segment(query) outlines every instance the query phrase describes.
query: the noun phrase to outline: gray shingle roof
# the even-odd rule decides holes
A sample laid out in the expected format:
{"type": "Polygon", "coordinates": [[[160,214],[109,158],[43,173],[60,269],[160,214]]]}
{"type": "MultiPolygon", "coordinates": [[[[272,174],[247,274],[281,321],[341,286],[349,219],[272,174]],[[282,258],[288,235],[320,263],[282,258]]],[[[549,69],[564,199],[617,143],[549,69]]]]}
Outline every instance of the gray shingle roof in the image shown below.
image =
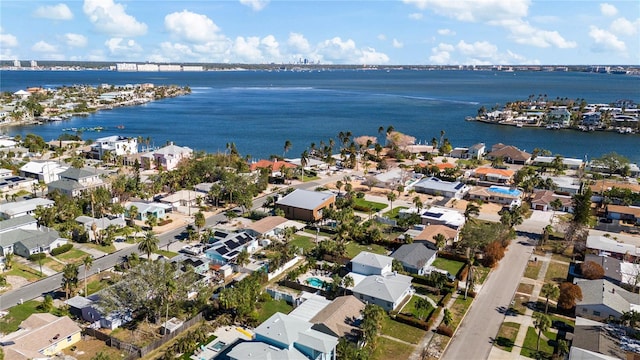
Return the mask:
{"type": "Polygon", "coordinates": [[[631,293],[620,287],[615,285],[607,280],[603,279],[596,280],[582,280],[575,283],[581,288],[583,299],[576,304],[579,305],[597,305],[601,304],[609,307],[621,313],[630,311],[630,304],[640,304],[640,295],[638,294],[631,293]]]}
{"type": "Polygon", "coordinates": [[[32,223],[36,223],[37,221],[35,218],[29,215],[24,215],[26,216],[22,216],[6,220],[0,221],[0,233],[6,231],[10,229],[15,228],[32,223]]]}
{"type": "Polygon", "coordinates": [[[403,245],[394,252],[391,257],[403,263],[403,265],[416,269],[422,268],[427,260],[434,256],[436,253],[436,251],[428,248],[421,243],[414,243],[412,244],[407,244],[403,245]]]}
{"type": "Polygon", "coordinates": [[[361,294],[386,301],[391,302],[397,302],[410,286],[412,277],[400,274],[389,274],[384,276],[380,275],[372,275],[368,276],[355,286],[352,291],[355,293],[361,294]]]}
{"type": "Polygon", "coordinates": [[[320,192],[298,189],[297,189],[292,192],[283,198],[277,201],[277,204],[287,206],[304,209],[312,210],[316,208],[326,201],[331,198],[335,198],[335,194],[331,193],[320,192]]]}
{"type": "Polygon", "coordinates": [[[376,268],[381,269],[392,264],[394,258],[388,257],[390,256],[381,255],[365,251],[361,251],[357,256],[352,259],[352,263],[356,263],[376,268]]]}

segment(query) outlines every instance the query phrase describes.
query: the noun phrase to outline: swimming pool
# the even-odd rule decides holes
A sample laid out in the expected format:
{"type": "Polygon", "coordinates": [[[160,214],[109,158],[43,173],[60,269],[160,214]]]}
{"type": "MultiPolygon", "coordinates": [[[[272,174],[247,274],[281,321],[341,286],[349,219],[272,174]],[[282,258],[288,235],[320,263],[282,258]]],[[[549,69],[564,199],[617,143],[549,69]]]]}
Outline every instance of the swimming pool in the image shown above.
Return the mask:
{"type": "Polygon", "coordinates": [[[323,288],[324,286],[324,281],[315,277],[310,277],[306,279],[306,283],[310,285],[311,286],[318,288],[323,288]]]}
{"type": "Polygon", "coordinates": [[[490,187],[489,187],[488,191],[498,193],[504,195],[515,197],[518,197],[523,193],[519,190],[506,187],[498,186],[492,186],[490,187]]]}
{"type": "Polygon", "coordinates": [[[222,341],[217,341],[211,348],[212,350],[217,352],[221,350],[226,344],[226,343],[222,341]]]}

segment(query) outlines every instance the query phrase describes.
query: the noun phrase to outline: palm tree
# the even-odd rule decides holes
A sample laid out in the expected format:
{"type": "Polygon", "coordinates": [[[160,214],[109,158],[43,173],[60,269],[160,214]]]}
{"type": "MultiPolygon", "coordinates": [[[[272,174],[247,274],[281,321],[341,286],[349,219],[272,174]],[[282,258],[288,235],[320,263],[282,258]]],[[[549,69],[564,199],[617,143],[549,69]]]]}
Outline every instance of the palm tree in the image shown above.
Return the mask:
{"type": "Polygon", "coordinates": [[[134,205],[131,205],[129,208],[128,213],[131,223],[135,223],[134,222],[137,217],[139,209],[134,205]]]}
{"type": "Polygon", "coordinates": [[[139,251],[147,254],[147,258],[150,259],[150,254],[158,249],[159,242],[159,238],[155,235],[153,231],[147,231],[144,238],[139,241],[138,246],[139,251]]]}
{"type": "Polygon", "coordinates": [[[417,209],[418,212],[419,214],[424,205],[419,196],[415,196],[412,201],[414,205],[417,209]]]}
{"type": "Polygon", "coordinates": [[[68,299],[74,294],[78,284],[78,264],[66,264],[63,269],[62,288],[64,289],[66,298],[68,299]]]}
{"type": "Polygon", "coordinates": [[[343,186],[344,185],[342,181],[341,180],[337,180],[335,185],[338,190],[338,195],[340,195],[341,189],[343,186]]]}
{"type": "Polygon", "coordinates": [[[202,211],[198,211],[198,212],[194,214],[194,224],[198,230],[198,233],[200,233],[201,229],[205,226],[206,222],[206,220],[204,214],[202,211]]]}
{"type": "Polygon", "coordinates": [[[156,215],[152,213],[150,214],[148,214],[146,218],[145,223],[146,224],[149,226],[150,230],[153,230],[153,227],[157,225],[158,223],[158,219],[156,215]]]}
{"type": "Polygon", "coordinates": [[[387,193],[387,198],[390,203],[390,207],[392,211],[393,209],[393,201],[396,200],[397,196],[396,195],[393,191],[389,191],[391,192],[387,193]]]}
{"type": "Polygon", "coordinates": [[[446,239],[447,240],[445,235],[441,233],[439,233],[433,236],[433,240],[435,241],[437,249],[439,250],[443,248],[446,243],[446,239]]]}
{"type": "Polygon", "coordinates": [[[550,298],[557,298],[559,295],[559,289],[555,284],[551,283],[546,283],[542,286],[541,290],[541,294],[546,297],[545,314],[549,313],[548,312],[549,297],[550,298]]]}
{"type": "Polygon", "coordinates": [[[344,289],[344,295],[346,295],[347,289],[354,286],[354,280],[350,275],[346,275],[342,280],[342,285],[344,289]]]}
{"type": "Polygon", "coordinates": [[[301,170],[301,179],[303,183],[304,181],[304,174],[305,168],[308,164],[309,158],[309,154],[307,150],[306,150],[302,152],[300,160],[301,170]]]}
{"type": "Polygon", "coordinates": [[[476,217],[478,216],[480,212],[480,208],[476,203],[472,202],[468,202],[465,209],[464,216],[466,220],[470,220],[472,216],[476,217]]]}
{"type": "Polygon", "coordinates": [[[92,255],[88,255],[83,258],[84,272],[84,297],[88,296],[87,287],[87,271],[90,270],[93,264],[93,257],[92,255]]]}
{"type": "Polygon", "coordinates": [[[286,140],[284,144],[283,150],[284,149],[283,156],[283,158],[290,149],[291,149],[292,145],[292,144],[290,140],[286,140]]]}
{"type": "Polygon", "coordinates": [[[533,318],[534,316],[534,325],[538,332],[536,351],[539,351],[539,345],[541,333],[547,331],[551,325],[551,319],[546,314],[538,313],[534,313],[533,318]]]}
{"type": "Polygon", "coordinates": [[[236,258],[236,262],[239,266],[243,267],[245,264],[249,263],[250,259],[250,255],[246,249],[242,249],[236,258]]]}

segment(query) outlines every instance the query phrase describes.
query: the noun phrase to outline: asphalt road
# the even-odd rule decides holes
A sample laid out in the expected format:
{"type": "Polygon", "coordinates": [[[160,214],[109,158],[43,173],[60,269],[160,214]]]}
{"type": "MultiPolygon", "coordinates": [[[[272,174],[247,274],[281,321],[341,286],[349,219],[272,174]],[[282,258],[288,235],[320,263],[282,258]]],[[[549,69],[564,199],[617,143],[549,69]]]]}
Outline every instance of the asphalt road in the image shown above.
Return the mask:
{"type": "MultiPolygon", "coordinates": [[[[43,279],[39,280],[3,294],[0,297],[0,310],[4,310],[16,305],[21,302],[37,298],[53,292],[61,287],[62,279],[62,274],[58,273],[43,279]]],[[[87,272],[87,277],[106,269],[110,269],[134,252],[138,252],[137,246],[132,246],[101,257],[94,259],[92,267],[87,272]]],[[[159,248],[164,247],[176,241],[180,241],[181,235],[186,229],[186,223],[185,226],[157,235],[159,239],[159,248]]],[[[320,185],[342,178],[346,174],[340,174],[315,182],[311,182],[293,185],[294,188],[299,188],[312,189],[320,185]]],[[[214,226],[220,222],[227,219],[223,212],[206,219],[206,226],[214,226]]],[[[256,209],[262,207],[268,195],[254,199],[252,209],[256,209]]],[[[84,279],[84,265],[79,266],[79,275],[81,283],[84,279]]],[[[234,208],[234,210],[240,210],[240,208],[234,208]]]]}
{"type": "Polygon", "coordinates": [[[504,314],[503,310],[508,308],[522,276],[535,244],[537,240],[523,236],[518,236],[509,247],[505,256],[500,262],[497,269],[493,271],[477,296],[442,358],[444,360],[475,359],[487,359],[493,345],[493,339],[497,333],[504,319],[504,314]]]}

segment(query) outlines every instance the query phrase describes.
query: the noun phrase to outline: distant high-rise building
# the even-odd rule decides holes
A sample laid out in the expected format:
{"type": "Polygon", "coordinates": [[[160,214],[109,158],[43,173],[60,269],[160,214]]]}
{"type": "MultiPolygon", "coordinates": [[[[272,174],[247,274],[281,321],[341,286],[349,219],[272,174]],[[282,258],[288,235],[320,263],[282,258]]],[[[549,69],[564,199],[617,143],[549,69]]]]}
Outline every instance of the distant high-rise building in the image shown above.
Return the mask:
{"type": "Polygon", "coordinates": [[[31,60],[30,62],[30,66],[33,68],[37,68],[38,66],[37,61],[35,60],[31,60]]]}
{"type": "Polygon", "coordinates": [[[14,60],[14,67],[19,67],[17,68],[21,67],[21,63],[20,60],[14,60]]]}

